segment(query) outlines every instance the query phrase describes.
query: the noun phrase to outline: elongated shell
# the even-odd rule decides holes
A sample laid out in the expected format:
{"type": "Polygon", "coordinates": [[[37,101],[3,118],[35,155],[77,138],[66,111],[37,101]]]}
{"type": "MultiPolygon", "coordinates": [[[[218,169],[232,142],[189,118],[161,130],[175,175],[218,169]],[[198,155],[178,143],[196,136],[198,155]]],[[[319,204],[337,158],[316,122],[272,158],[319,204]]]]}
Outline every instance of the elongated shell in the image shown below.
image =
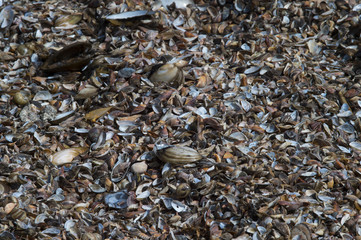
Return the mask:
{"type": "Polygon", "coordinates": [[[156,151],[156,155],[160,160],[174,164],[184,164],[193,163],[201,159],[202,159],[202,157],[197,151],[193,149],[188,147],[176,146],[171,146],[169,147],[163,148],[156,151]]]}
{"type": "Polygon", "coordinates": [[[149,80],[156,86],[167,85],[174,87],[178,87],[184,83],[184,77],[183,70],[174,64],[170,63],[166,63],[168,64],[161,65],[157,65],[151,70],[153,71],[150,76],[149,80]]]}
{"type": "Polygon", "coordinates": [[[50,161],[55,165],[61,165],[66,164],[72,162],[74,158],[83,153],[88,149],[84,147],[75,147],[73,148],[65,149],[58,152],[57,152],[50,157],[50,161]]]}

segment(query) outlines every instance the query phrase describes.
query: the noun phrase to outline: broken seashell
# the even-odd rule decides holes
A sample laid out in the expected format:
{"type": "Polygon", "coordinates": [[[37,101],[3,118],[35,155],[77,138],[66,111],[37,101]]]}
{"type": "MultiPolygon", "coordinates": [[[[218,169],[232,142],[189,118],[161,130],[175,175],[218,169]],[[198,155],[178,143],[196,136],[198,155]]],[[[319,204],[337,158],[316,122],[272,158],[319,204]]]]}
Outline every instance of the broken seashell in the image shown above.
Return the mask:
{"type": "Polygon", "coordinates": [[[161,2],[165,9],[168,10],[168,8],[166,7],[168,7],[174,3],[176,8],[185,9],[187,9],[185,8],[189,5],[191,5],[195,3],[191,0],[161,0],[161,2]]]}
{"type": "Polygon", "coordinates": [[[176,191],[175,193],[177,198],[183,198],[187,197],[190,193],[191,192],[191,188],[187,183],[183,183],[178,186],[177,185],[176,191]]]}
{"type": "Polygon", "coordinates": [[[127,208],[128,206],[127,201],[128,197],[128,193],[124,190],[118,192],[106,195],[104,199],[105,203],[110,207],[120,209],[127,208]]]}
{"type": "Polygon", "coordinates": [[[292,230],[291,233],[292,239],[308,240],[311,240],[311,234],[309,229],[307,225],[303,223],[299,223],[301,224],[297,224],[292,230]]]}

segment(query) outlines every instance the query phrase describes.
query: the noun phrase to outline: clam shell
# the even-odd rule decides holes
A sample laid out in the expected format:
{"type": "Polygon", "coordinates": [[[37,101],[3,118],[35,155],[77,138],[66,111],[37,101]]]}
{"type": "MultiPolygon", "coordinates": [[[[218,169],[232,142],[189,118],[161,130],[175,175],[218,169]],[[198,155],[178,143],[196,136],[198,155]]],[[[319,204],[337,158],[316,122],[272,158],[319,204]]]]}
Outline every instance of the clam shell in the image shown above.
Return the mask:
{"type": "Polygon", "coordinates": [[[72,162],[75,157],[83,153],[88,149],[84,147],[73,147],[75,148],[70,148],[59,151],[54,154],[50,157],[51,162],[55,165],[61,165],[66,164],[72,162]]]}
{"type": "Polygon", "coordinates": [[[159,149],[156,151],[156,155],[160,160],[174,164],[184,164],[193,163],[198,161],[203,158],[202,157],[197,151],[193,149],[188,147],[178,146],[170,146],[165,148],[159,149]]]}
{"type": "Polygon", "coordinates": [[[184,82],[184,75],[182,69],[171,63],[166,63],[168,64],[160,65],[155,65],[153,69],[151,75],[149,79],[155,86],[167,85],[175,87],[177,87],[183,84],[184,82]]]}

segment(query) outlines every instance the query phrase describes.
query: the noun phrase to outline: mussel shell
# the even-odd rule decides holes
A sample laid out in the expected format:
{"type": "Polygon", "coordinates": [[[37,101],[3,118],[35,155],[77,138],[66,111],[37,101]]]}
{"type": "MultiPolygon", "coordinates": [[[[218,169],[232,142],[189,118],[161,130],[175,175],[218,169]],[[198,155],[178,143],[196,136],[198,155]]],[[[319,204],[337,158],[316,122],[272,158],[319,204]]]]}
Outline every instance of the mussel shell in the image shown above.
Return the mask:
{"type": "Polygon", "coordinates": [[[89,53],[92,45],[86,42],[78,42],[67,46],[53,54],[47,59],[41,68],[44,72],[49,73],[61,72],[70,71],[79,71],[89,63],[92,57],[89,53]]]}

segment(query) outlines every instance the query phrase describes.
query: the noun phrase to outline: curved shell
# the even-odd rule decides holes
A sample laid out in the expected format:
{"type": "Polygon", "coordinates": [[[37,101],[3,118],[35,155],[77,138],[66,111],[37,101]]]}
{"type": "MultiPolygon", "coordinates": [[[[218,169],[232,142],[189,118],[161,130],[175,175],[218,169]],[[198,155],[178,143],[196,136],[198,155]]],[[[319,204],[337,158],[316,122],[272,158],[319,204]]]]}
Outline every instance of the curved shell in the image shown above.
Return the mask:
{"type": "Polygon", "coordinates": [[[174,64],[170,63],[166,63],[168,64],[154,66],[153,72],[152,73],[149,79],[155,86],[159,86],[165,84],[167,84],[171,86],[177,87],[183,84],[184,82],[184,75],[182,69],[181,69],[174,64]]]}
{"type": "Polygon", "coordinates": [[[160,160],[174,164],[184,164],[193,163],[202,159],[202,157],[197,151],[193,149],[188,147],[178,146],[168,146],[170,147],[163,148],[156,151],[156,155],[160,160]]]}

